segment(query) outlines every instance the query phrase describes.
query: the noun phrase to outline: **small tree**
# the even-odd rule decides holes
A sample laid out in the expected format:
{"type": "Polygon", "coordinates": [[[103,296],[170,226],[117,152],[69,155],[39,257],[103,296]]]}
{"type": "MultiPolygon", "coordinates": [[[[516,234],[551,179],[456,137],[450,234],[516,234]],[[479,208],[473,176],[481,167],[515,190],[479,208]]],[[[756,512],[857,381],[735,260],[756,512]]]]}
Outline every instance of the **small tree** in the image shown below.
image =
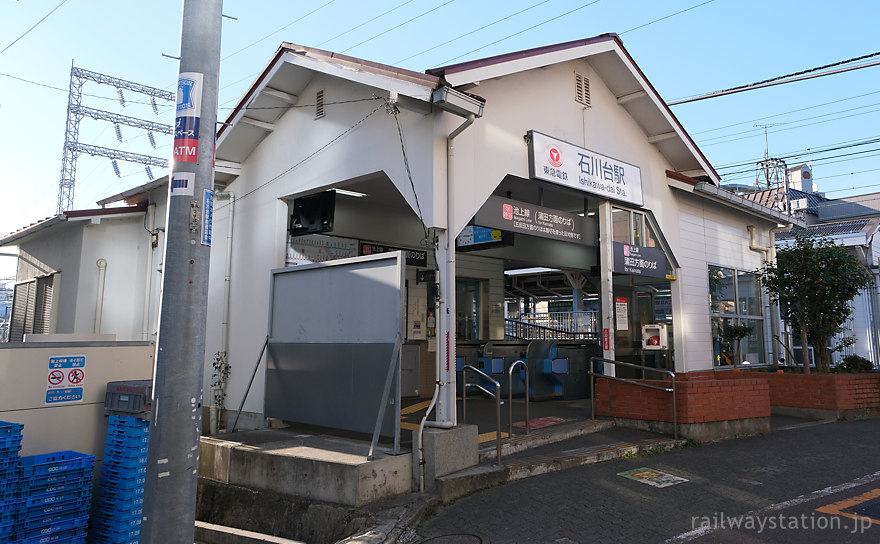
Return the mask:
{"type": "Polygon", "coordinates": [[[804,372],[810,371],[807,345],[812,341],[818,371],[830,370],[831,357],[828,348],[829,339],[840,330],[852,312],[849,302],[862,289],[870,285],[871,277],[862,264],[843,247],[834,245],[830,240],[799,233],[793,244],[778,251],[776,263],[768,263],[758,271],[763,287],[774,302],[778,303],[782,319],[800,332],[804,372]]]}
{"type": "Polygon", "coordinates": [[[735,353],[734,360],[734,364],[738,364],[742,363],[740,354],[741,352],[741,340],[749,336],[752,331],[751,327],[743,324],[738,325],[728,325],[723,332],[723,339],[727,342],[731,343],[734,347],[735,353]]]}

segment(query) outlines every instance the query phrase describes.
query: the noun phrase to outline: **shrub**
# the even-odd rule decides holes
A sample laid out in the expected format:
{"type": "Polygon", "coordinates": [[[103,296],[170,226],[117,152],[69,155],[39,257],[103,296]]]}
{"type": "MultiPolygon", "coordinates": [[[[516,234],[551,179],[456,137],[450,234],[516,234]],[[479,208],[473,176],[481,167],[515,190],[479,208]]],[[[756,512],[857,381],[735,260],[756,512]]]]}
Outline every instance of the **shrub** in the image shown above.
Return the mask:
{"type": "Polygon", "coordinates": [[[843,359],[843,362],[839,364],[837,368],[839,372],[852,373],[870,372],[873,368],[873,364],[866,358],[856,355],[849,355],[843,359]]]}

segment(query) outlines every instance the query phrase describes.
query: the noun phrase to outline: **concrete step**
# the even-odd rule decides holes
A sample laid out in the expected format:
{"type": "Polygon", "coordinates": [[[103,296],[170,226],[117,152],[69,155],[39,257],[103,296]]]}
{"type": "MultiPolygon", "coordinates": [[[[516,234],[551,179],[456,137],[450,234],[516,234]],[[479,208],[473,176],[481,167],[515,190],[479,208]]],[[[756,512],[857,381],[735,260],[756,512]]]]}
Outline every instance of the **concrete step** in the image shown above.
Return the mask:
{"type": "MultiPolygon", "coordinates": [[[[591,433],[584,433],[565,440],[549,442],[531,450],[523,451],[502,459],[503,465],[495,465],[490,461],[484,461],[478,466],[437,478],[437,491],[441,501],[447,502],[474,492],[503,483],[537,475],[620,458],[627,456],[663,451],[682,445],[686,441],[656,436],[644,436],[650,433],[640,433],[624,432],[622,436],[634,438],[629,440],[613,440],[615,433],[586,437],[591,433]]],[[[493,450],[491,460],[495,459],[493,450]]]]}
{"type": "MultiPolygon", "coordinates": [[[[557,425],[538,430],[532,430],[529,435],[506,440],[502,444],[502,456],[506,457],[520,452],[564,441],[581,436],[608,430],[614,427],[614,422],[609,420],[587,420],[557,425]]],[[[481,444],[479,452],[481,462],[490,462],[495,460],[497,456],[497,444],[493,441],[481,444]]]]}
{"type": "Polygon", "coordinates": [[[198,521],[195,522],[196,532],[196,539],[199,544],[264,544],[268,543],[275,544],[305,544],[302,542],[230,527],[198,521]]]}

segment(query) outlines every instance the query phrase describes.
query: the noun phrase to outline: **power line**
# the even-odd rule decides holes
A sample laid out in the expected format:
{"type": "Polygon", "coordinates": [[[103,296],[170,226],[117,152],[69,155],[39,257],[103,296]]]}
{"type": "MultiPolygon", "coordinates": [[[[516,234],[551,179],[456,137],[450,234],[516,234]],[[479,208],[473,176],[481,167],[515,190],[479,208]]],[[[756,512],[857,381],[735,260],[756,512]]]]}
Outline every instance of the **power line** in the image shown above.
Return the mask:
{"type": "Polygon", "coordinates": [[[724,129],[744,124],[751,124],[760,121],[807,110],[860,98],[871,95],[880,93],[880,91],[875,91],[867,93],[832,101],[818,104],[785,112],[748,120],[710,129],[694,132],[688,132],[692,136],[724,129]]]}
{"type": "Polygon", "coordinates": [[[337,0],[330,0],[316,8],[282,27],[268,34],[246,46],[222,58],[221,61],[224,61],[250,48],[259,43],[299,22],[336,1],[337,0]]]}
{"type": "Polygon", "coordinates": [[[757,82],[687,98],[674,100],[666,103],[670,106],[682,104],[756,89],[781,84],[789,83],[806,79],[831,75],[847,71],[880,65],[880,60],[835,70],[828,69],[868,59],[880,55],[880,51],[857,57],[772,78],[757,82]],[[815,73],[822,70],[828,70],[827,72],[815,73]]]}
{"type": "Polygon", "coordinates": [[[382,32],[341,51],[343,53],[347,52],[357,47],[375,39],[396,29],[422,17],[439,9],[455,1],[456,0],[447,0],[446,2],[416,16],[382,32]]]}
{"type": "MultiPolygon", "coordinates": [[[[873,136],[865,138],[827,144],[825,148],[808,148],[785,152],[787,153],[778,157],[783,159],[790,158],[795,158],[803,153],[822,153],[827,152],[880,142],[880,136],[873,136]]],[[[762,157],[735,163],[730,163],[715,167],[716,169],[721,169],[752,165],[764,158],[762,157]]]]}
{"type": "MultiPolygon", "coordinates": [[[[836,121],[878,112],[880,109],[877,109],[858,113],[815,122],[802,124],[796,126],[788,127],[770,131],[768,133],[773,134],[790,130],[836,121]]],[[[751,135],[743,136],[701,145],[701,147],[708,147],[721,144],[750,138],[756,136],[753,134],[751,135]]]]}
{"type": "Polygon", "coordinates": [[[682,10],[660,18],[622,32],[618,34],[621,35],[637,30],[655,23],[689,11],[713,2],[715,0],[709,0],[682,10]]]}
{"type": "Polygon", "coordinates": [[[348,29],[318,44],[317,43],[317,48],[338,38],[362,27],[404,6],[414,1],[415,0],[408,0],[362,23],[348,29]]]}
{"type": "Polygon", "coordinates": [[[395,62],[396,65],[443,46],[490,27],[537,7],[550,1],[551,0],[543,0],[539,2],[519,11],[473,30],[460,35],[447,41],[395,62]]]}
{"type": "Polygon", "coordinates": [[[0,54],[4,53],[7,50],[33,30],[50,16],[64,4],[68,0],[61,0],[61,2],[57,5],[32,26],[21,35],[1,50],[0,49],[0,54]]]}
{"type": "Polygon", "coordinates": [[[486,48],[516,36],[544,25],[597,3],[601,0],[594,0],[562,14],[554,17],[532,26],[519,31],[470,51],[447,60],[440,63],[441,66],[486,48]]]}
{"type": "MultiPolygon", "coordinates": [[[[851,112],[880,105],[879,102],[870,104],[809,117],[774,123],[773,126],[777,126],[790,125],[796,123],[818,119],[834,115],[851,112]]],[[[738,135],[749,134],[764,130],[764,125],[759,125],[758,127],[738,132],[730,133],[708,138],[702,140],[698,140],[698,145],[715,145],[705,143],[738,135]]],[[[851,117],[846,116],[825,120],[829,121],[851,117]]],[[[878,110],[873,110],[869,112],[862,112],[862,114],[871,113],[878,110]]],[[[715,142],[719,144],[724,142],[715,142]]],[[[792,128],[799,128],[797,127],[789,127],[792,128]]]]}

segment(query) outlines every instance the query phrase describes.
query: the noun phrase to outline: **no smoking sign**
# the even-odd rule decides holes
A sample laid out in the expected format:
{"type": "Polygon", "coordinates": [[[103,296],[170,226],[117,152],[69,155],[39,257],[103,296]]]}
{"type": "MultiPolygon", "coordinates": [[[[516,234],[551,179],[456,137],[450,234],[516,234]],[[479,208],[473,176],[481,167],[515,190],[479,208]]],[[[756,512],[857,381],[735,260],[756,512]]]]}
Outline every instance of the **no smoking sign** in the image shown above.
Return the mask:
{"type": "Polygon", "coordinates": [[[86,376],[86,358],[83,354],[75,356],[58,356],[49,358],[47,378],[46,404],[52,404],[68,402],[79,402],[83,400],[84,383],[86,376]]]}

